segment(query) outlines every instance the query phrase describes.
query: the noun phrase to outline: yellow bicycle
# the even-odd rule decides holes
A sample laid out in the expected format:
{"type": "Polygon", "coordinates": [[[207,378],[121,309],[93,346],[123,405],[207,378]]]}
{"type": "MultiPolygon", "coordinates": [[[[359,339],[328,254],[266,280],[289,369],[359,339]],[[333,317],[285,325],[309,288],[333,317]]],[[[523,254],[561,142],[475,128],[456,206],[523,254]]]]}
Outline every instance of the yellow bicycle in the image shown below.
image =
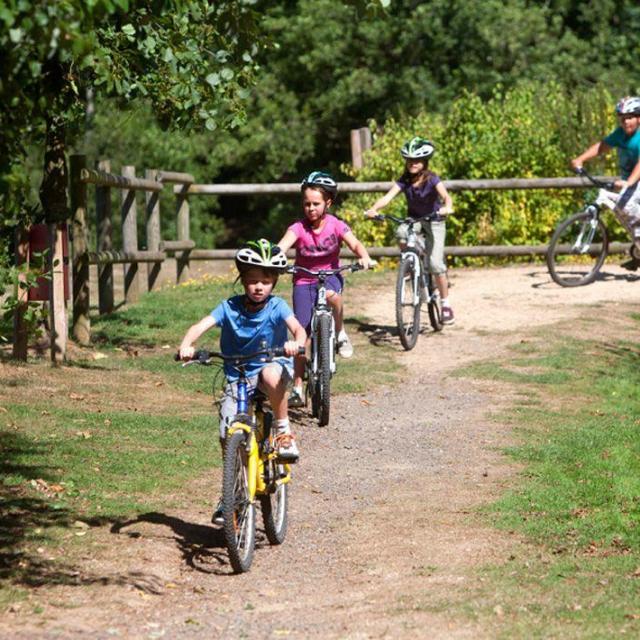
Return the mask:
{"type": "Polygon", "coordinates": [[[219,352],[198,350],[187,364],[194,363],[210,365],[215,358],[230,363],[239,373],[237,388],[237,413],[226,434],[224,450],[222,491],[223,535],[230,562],[234,572],[241,573],[249,570],[253,560],[256,537],[256,502],[260,503],[265,533],[270,544],[277,545],[284,543],[288,522],[288,495],[291,476],[290,466],[278,459],[274,441],[273,414],[264,405],[266,398],[259,390],[250,390],[245,370],[245,362],[262,356],[266,362],[285,355],[282,348],[272,348],[245,355],[226,355],[219,352]]]}

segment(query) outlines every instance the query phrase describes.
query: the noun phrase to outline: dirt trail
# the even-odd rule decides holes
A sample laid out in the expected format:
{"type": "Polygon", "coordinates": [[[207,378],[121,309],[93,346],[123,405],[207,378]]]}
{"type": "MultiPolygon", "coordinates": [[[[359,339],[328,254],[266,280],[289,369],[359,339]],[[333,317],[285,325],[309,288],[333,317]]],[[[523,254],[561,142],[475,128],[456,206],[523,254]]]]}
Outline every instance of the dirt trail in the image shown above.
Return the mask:
{"type": "MultiPolygon", "coordinates": [[[[251,574],[231,577],[220,537],[208,523],[211,511],[193,509],[186,494],[183,511],[149,514],[114,531],[94,530],[90,533],[113,550],[107,558],[86,558],[83,573],[102,576],[104,585],[51,587],[39,597],[45,609],[38,622],[15,613],[0,621],[0,637],[185,638],[492,638],[492,630],[449,612],[448,603],[473,601],[480,578],[472,570],[481,563],[505,561],[510,554],[523,551],[521,541],[482,526],[472,510],[497,494],[512,472],[497,452],[510,435],[489,416],[505,399],[505,390],[495,383],[475,383],[449,374],[469,362],[500,356],[509,344],[531,338],[530,329],[569,322],[590,307],[605,318],[621,305],[640,302],[636,276],[607,265],[604,279],[586,288],[561,289],[550,282],[543,266],[453,271],[451,296],[458,322],[440,334],[424,333],[414,351],[400,355],[411,373],[401,387],[335,399],[331,425],[321,431],[299,414],[297,420],[303,457],[295,473],[289,534],[282,548],[259,544],[251,574]]],[[[388,284],[348,302],[372,322],[362,329],[371,340],[398,342],[392,335],[393,294],[391,277],[388,284]]],[[[211,478],[203,478],[193,495],[211,492],[211,478]]]]}

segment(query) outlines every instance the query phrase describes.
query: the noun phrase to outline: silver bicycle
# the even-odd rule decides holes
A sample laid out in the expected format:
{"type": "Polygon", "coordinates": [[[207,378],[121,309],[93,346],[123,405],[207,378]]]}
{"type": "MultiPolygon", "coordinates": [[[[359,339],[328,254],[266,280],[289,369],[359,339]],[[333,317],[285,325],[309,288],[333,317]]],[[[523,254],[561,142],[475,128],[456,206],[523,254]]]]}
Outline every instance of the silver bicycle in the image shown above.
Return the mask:
{"type": "Polygon", "coordinates": [[[327,300],[326,280],[331,276],[347,271],[353,272],[362,269],[362,265],[356,264],[342,266],[335,269],[310,270],[300,266],[293,266],[288,269],[290,273],[302,272],[318,278],[318,287],[316,301],[314,305],[311,322],[311,352],[306,365],[306,375],[307,381],[305,399],[311,398],[312,415],[318,419],[319,426],[325,426],[329,423],[330,407],[330,391],[331,379],[336,371],[336,363],[337,341],[334,317],[330,306],[327,300]]]}
{"type": "Polygon", "coordinates": [[[390,220],[398,225],[404,224],[409,228],[406,243],[401,250],[401,254],[396,283],[396,295],[395,306],[397,327],[401,343],[405,350],[412,350],[416,344],[421,326],[420,319],[421,307],[423,303],[427,304],[430,323],[434,331],[439,331],[443,329],[441,299],[432,274],[428,270],[428,259],[423,235],[415,230],[414,226],[417,220],[409,217],[403,219],[390,215],[380,214],[371,219],[382,221],[390,220]]]}

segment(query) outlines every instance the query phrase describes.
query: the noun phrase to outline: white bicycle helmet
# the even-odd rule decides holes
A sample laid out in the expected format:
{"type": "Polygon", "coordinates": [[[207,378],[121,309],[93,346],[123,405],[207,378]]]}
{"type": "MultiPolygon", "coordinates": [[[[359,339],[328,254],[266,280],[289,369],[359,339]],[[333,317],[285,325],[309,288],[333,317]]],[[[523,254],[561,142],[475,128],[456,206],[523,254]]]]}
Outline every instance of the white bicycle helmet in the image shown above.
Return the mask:
{"type": "Polygon", "coordinates": [[[329,193],[334,200],[336,196],[338,189],[337,183],[330,174],[320,171],[314,171],[304,178],[301,184],[301,191],[304,191],[308,187],[321,187],[329,193]]]}
{"type": "Polygon", "coordinates": [[[274,244],[266,239],[262,238],[256,241],[250,241],[244,244],[237,252],[235,256],[235,263],[239,272],[242,273],[253,267],[258,267],[279,273],[285,271],[288,265],[286,254],[279,246],[274,244]]]}
{"type": "Polygon", "coordinates": [[[621,99],[617,104],[615,108],[616,114],[621,115],[640,115],[640,97],[634,96],[626,96],[621,99]]]}
{"type": "Polygon", "coordinates": [[[435,152],[435,146],[429,140],[419,137],[414,137],[403,145],[401,149],[401,155],[406,159],[421,159],[425,160],[430,158],[435,152]]]}

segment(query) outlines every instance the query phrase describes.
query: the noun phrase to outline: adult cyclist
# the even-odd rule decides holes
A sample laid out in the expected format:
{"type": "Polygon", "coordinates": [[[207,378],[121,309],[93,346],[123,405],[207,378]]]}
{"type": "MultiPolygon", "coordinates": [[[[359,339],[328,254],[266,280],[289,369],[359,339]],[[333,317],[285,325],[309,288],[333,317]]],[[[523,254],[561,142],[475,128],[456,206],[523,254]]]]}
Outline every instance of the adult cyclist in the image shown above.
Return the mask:
{"type": "MultiPolygon", "coordinates": [[[[640,97],[634,96],[630,96],[620,99],[615,108],[619,123],[618,127],[602,140],[592,145],[581,154],[571,160],[571,165],[574,170],[582,169],[583,163],[596,157],[607,153],[614,148],[617,148],[620,179],[615,181],[615,187],[621,190],[620,197],[617,203],[617,209],[631,216],[638,210],[638,204],[640,200],[640,189],[637,184],[640,179],[640,97]]],[[[640,263],[633,258],[621,266],[629,269],[636,270],[640,263]]],[[[634,240],[640,241],[640,218],[634,228],[634,240]]]]}

